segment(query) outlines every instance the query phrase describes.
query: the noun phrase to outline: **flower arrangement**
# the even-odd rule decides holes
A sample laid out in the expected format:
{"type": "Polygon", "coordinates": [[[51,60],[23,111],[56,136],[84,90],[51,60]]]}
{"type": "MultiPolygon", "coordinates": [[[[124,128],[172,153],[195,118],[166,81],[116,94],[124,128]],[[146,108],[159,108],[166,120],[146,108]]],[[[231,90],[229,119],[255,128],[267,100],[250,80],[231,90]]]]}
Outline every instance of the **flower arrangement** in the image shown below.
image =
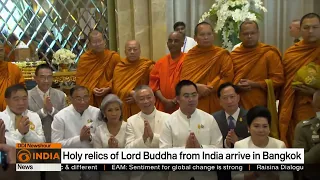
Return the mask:
{"type": "Polygon", "coordinates": [[[263,4],[261,0],[216,0],[209,10],[209,11],[204,13],[199,21],[199,22],[203,22],[205,19],[209,18],[212,22],[216,22],[214,30],[222,37],[223,47],[226,48],[230,51],[232,50],[233,46],[240,42],[238,37],[239,27],[241,23],[247,19],[256,21],[262,19],[262,14],[259,14],[258,10],[259,11],[267,12],[267,9],[261,4],[263,4]]]}
{"type": "Polygon", "coordinates": [[[53,58],[52,63],[55,64],[59,65],[62,64],[66,64],[68,65],[74,63],[74,61],[76,57],[76,55],[69,50],[67,49],[61,48],[63,49],[60,49],[53,54],[53,58]]]}

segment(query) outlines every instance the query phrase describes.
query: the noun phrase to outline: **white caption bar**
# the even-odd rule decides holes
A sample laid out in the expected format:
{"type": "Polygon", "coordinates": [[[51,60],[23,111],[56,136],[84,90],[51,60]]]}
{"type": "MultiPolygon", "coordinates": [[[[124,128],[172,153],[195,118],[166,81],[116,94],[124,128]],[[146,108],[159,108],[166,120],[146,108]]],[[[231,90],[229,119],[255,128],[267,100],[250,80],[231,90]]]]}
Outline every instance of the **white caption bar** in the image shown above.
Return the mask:
{"type": "Polygon", "coordinates": [[[61,171],[61,164],[45,163],[33,163],[35,164],[29,163],[17,163],[16,166],[16,171],[61,171]]]}
{"type": "Polygon", "coordinates": [[[304,164],[304,150],[302,149],[290,148],[284,149],[266,149],[262,148],[256,149],[215,149],[211,148],[197,149],[184,149],[180,148],[164,149],[115,149],[111,148],[97,149],[75,149],[61,148],[61,163],[64,164],[138,164],[210,164],[304,164]]]}

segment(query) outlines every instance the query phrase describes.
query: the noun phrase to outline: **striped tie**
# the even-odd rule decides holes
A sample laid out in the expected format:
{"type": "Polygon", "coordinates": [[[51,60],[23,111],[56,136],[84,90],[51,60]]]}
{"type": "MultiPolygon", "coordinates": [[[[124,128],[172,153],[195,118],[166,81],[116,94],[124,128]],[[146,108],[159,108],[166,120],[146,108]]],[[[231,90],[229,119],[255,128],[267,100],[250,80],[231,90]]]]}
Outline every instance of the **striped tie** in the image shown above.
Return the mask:
{"type": "Polygon", "coordinates": [[[228,124],[229,130],[234,129],[235,129],[234,118],[231,116],[228,117],[228,122],[229,126],[228,124]]]}

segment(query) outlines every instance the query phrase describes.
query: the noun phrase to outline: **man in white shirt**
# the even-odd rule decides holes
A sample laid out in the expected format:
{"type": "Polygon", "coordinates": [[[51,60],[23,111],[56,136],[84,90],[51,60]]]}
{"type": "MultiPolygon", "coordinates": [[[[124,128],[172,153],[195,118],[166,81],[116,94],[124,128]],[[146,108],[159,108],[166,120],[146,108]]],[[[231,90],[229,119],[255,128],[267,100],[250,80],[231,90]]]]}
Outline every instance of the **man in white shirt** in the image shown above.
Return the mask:
{"type": "MultiPolygon", "coordinates": [[[[222,148],[222,135],[220,131],[219,127],[215,119],[209,114],[201,110],[196,108],[198,104],[198,92],[196,84],[188,80],[181,80],[176,86],[176,97],[179,104],[180,108],[172,114],[170,116],[165,122],[162,133],[160,135],[160,148],[222,148]]],[[[189,179],[193,177],[197,180],[217,179],[216,172],[169,172],[169,180],[182,179],[189,179]]]]}
{"type": "Polygon", "coordinates": [[[173,29],[174,27],[174,31],[177,31],[183,34],[184,36],[184,44],[182,48],[181,47],[181,52],[186,53],[195,46],[197,45],[197,43],[193,38],[186,36],[185,30],[186,28],[186,26],[184,22],[183,22],[180,21],[175,23],[173,29]]]}
{"type": "MultiPolygon", "coordinates": [[[[134,90],[134,99],[141,111],[139,113],[132,116],[128,118],[127,122],[126,139],[126,148],[159,148],[159,142],[160,132],[162,131],[163,123],[170,115],[166,113],[159,111],[155,108],[155,98],[154,94],[152,90],[149,86],[145,85],[141,85],[134,90]]],[[[132,172],[131,179],[140,180],[144,179],[147,180],[151,179],[156,180],[167,179],[167,173],[159,172],[132,172]]]]}
{"type": "Polygon", "coordinates": [[[19,84],[8,87],[5,92],[5,100],[7,104],[6,110],[2,112],[9,116],[10,120],[9,122],[5,122],[6,128],[10,133],[10,134],[13,139],[12,143],[6,143],[11,146],[15,146],[15,143],[28,142],[38,143],[45,142],[44,132],[43,132],[41,120],[37,113],[31,111],[27,109],[28,107],[28,94],[26,89],[22,84],[19,84]]]}
{"type": "MultiPolygon", "coordinates": [[[[89,105],[90,98],[88,89],[82,86],[74,86],[70,91],[70,97],[71,105],[63,109],[56,114],[52,123],[52,127],[51,142],[56,143],[61,143],[63,148],[92,148],[95,129],[98,125],[98,122],[97,122],[100,111],[98,108],[89,105]]],[[[61,180],[90,180],[99,178],[97,172],[83,172],[60,172],[61,180]]]]}
{"type": "MultiPolygon", "coordinates": [[[[19,84],[8,87],[5,92],[5,99],[7,106],[4,112],[10,119],[4,118],[3,119],[5,122],[5,126],[7,130],[10,134],[10,140],[6,139],[7,141],[6,143],[11,146],[15,146],[17,142],[18,143],[41,143],[45,142],[45,138],[42,126],[41,120],[38,114],[27,109],[28,107],[28,93],[25,87],[20,84],[19,84]]],[[[40,172],[17,172],[18,179],[22,180],[26,179],[30,179],[31,176],[33,180],[40,179],[40,172]]]]}
{"type": "Polygon", "coordinates": [[[43,128],[46,139],[46,142],[51,142],[51,124],[53,120],[54,115],[58,113],[62,109],[66,106],[66,94],[61,91],[57,89],[51,88],[53,80],[53,74],[52,70],[50,66],[46,64],[42,64],[36,67],[34,78],[38,85],[29,91],[28,90],[28,95],[29,109],[32,111],[37,112],[40,117],[42,121],[43,128]]]}

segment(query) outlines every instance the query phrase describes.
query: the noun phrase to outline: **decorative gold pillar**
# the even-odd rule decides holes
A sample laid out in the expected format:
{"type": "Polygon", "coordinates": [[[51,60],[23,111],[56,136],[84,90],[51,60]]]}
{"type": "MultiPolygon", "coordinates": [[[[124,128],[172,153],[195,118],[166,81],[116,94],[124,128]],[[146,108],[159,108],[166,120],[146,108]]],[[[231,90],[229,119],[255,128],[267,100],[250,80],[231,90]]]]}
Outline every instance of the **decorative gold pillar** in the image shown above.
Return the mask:
{"type": "Polygon", "coordinates": [[[115,0],[107,0],[107,5],[108,21],[108,25],[109,31],[108,29],[109,44],[109,48],[110,50],[117,51],[116,28],[115,10],[115,0]]]}
{"type": "Polygon", "coordinates": [[[126,41],[135,39],[139,41],[141,45],[141,56],[144,57],[149,58],[155,61],[157,60],[166,54],[167,29],[166,28],[166,1],[162,0],[127,0],[129,1],[116,0],[116,16],[118,47],[118,51],[121,57],[125,58],[124,49],[126,41]]]}

